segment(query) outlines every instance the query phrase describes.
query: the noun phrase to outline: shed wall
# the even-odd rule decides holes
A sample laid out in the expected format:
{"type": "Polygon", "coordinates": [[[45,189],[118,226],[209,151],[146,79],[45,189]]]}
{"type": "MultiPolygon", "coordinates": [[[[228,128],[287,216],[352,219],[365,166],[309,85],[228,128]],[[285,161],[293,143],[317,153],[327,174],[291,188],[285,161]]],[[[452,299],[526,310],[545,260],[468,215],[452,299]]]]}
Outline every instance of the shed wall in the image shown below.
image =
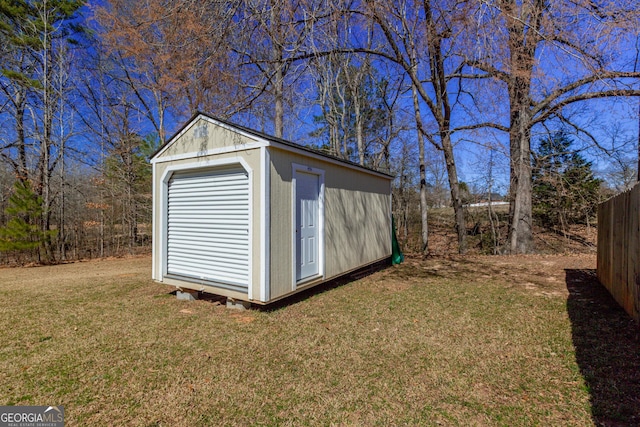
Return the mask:
{"type": "Polygon", "coordinates": [[[240,163],[250,170],[250,288],[249,298],[253,300],[272,301],[295,291],[295,260],[293,204],[293,164],[308,166],[322,171],[324,179],[324,236],[322,277],[304,284],[310,286],[391,256],[391,183],[390,179],[319,158],[274,147],[265,147],[265,141],[226,125],[221,125],[201,117],[185,127],[171,142],[154,157],[154,190],[153,278],[173,286],[206,291],[244,300],[249,296],[218,288],[209,288],[204,285],[174,277],[163,277],[166,262],[165,257],[166,198],[166,182],[174,170],[206,168],[223,164],[240,163]]]}
{"type": "MultiPolygon", "coordinates": [[[[192,126],[157,158],[161,161],[154,163],[154,203],[153,266],[154,270],[153,278],[168,284],[196,290],[200,290],[202,286],[195,282],[163,278],[163,267],[166,262],[163,246],[165,243],[163,226],[166,222],[167,211],[160,206],[166,195],[166,188],[162,181],[167,169],[194,168],[208,168],[223,163],[239,163],[243,162],[251,169],[250,180],[250,201],[251,229],[250,252],[251,259],[250,266],[250,285],[253,298],[257,300],[260,293],[260,247],[258,243],[260,238],[260,215],[264,205],[260,196],[260,180],[262,163],[260,157],[260,149],[248,149],[230,153],[201,154],[228,146],[227,140],[233,140],[236,146],[253,143],[250,139],[211,124],[201,119],[199,124],[208,130],[199,133],[192,126]],[[182,157],[184,154],[187,158],[174,159],[170,161],[162,161],[163,157],[167,160],[169,158],[182,157]]],[[[211,291],[219,294],[239,298],[238,294],[221,290],[211,291]]]]}
{"type": "Polygon", "coordinates": [[[302,155],[271,147],[270,151],[271,165],[271,267],[270,278],[272,299],[292,292],[295,288],[293,276],[295,250],[292,237],[294,223],[292,206],[293,202],[292,175],[293,177],[293,163],[324,170],[324,198],[325,236],[324,241],[325,281],[368,264],[391,256],[391,181],[388,179],[302,155]]]}

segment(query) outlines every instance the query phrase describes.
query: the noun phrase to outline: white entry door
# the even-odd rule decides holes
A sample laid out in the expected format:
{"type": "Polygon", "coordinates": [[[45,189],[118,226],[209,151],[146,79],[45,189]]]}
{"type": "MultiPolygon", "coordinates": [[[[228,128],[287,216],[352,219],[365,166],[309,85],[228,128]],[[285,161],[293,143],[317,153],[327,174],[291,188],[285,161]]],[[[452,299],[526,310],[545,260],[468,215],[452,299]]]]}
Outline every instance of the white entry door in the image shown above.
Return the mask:
{"type": "Polygon", "coordinates": [[[319,211],[320,177],[315,174],[306,173],[298,171],[296,177],[296,282],[319,274],[319,235],[320,231],[319,216],[319,211]]]}

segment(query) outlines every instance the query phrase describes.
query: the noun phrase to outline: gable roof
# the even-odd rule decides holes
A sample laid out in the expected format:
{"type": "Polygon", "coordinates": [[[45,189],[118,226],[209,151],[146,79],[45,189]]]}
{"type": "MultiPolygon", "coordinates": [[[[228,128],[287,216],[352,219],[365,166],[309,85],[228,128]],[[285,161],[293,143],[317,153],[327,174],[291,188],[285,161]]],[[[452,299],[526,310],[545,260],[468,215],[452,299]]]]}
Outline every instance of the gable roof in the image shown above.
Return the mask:
{"type": "Polygon", "coordinates": [[[368,167],[359,164],[327,153],[320,150],[309,147],[280,138],[240,125],[213,116],[202,112],[196,112],[182,127],[169,138],[151,155],[150,159],[154,159],[159,154],[166,148],[193,123],[200,117],[205,118],[263,140],[279,148],[294,150],[301,150],[308,153],[325,158],[333,162],[342,163],[352,168],[362,169],[364,171],[382,175],[393,180],[394,175],[368,167]]]}

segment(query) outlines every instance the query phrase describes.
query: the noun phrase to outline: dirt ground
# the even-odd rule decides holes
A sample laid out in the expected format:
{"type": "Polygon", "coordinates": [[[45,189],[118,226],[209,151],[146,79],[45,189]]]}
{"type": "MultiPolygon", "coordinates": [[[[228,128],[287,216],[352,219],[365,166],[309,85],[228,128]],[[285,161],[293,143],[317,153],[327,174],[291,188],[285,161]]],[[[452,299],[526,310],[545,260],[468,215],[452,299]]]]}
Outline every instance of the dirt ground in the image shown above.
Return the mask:
{"type": "Polygon", "coordinates": [[[547,293],[566,296],[569,294],[566,283],[567,271],[578,270],[592,270],[595,274],[596,264],[596,255],[592,253],[575,253],[577,254],[554,255],[539,254],[535,255],[520,255],[498,256],[480,255],[433,257],[426,260],[420,257],[408,255],[405,262],[418,266],[427,266],[432,270],[437,271],[445,277],[463,274],[470,280],[487,281],[508,278],[512,285],[543,294],[547,293]]]}

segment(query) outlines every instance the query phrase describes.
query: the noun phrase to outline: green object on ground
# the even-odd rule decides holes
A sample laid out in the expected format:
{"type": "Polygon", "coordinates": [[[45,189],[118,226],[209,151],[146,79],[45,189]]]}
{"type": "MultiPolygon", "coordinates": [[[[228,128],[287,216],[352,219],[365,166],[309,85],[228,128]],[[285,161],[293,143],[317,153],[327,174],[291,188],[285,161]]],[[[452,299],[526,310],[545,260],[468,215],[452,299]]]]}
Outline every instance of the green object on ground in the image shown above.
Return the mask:
{"type": "Polygon", "coordinates": [[[404,256],[402,252],[396,236],[396,232],[395,221],[392,216],[392,230],[393,228],[392,237],[392,264],[394,265],[402,263],[404,260],[404,256]]]}

